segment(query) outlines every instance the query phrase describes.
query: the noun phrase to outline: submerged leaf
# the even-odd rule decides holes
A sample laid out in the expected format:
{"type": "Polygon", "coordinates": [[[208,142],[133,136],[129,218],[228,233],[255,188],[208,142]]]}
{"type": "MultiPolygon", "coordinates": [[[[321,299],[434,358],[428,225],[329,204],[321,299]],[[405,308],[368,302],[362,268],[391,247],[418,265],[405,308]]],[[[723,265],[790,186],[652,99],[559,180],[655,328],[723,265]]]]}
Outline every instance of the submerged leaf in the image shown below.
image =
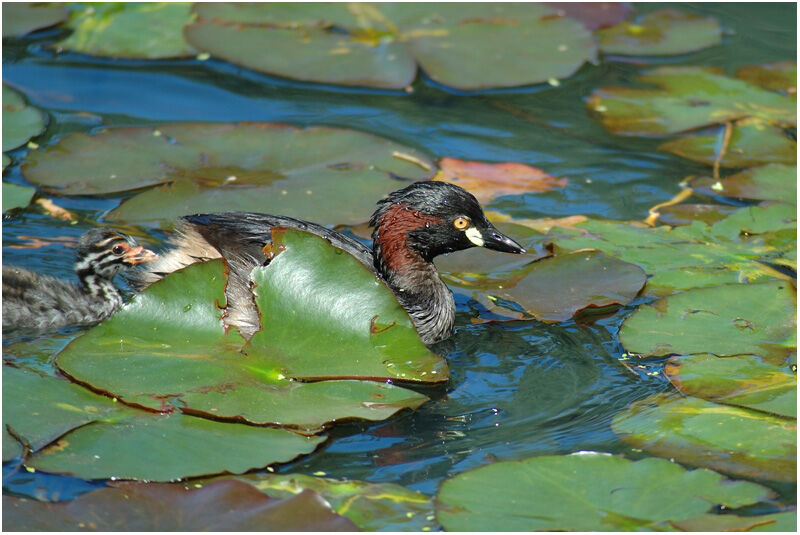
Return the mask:
{"type": "Polygon", "coordinates": [[[436,498],[437,518],[448,531],[524,531],[545,530],[568,531],[632,531],[653,530],[662,523],[687,519],[710,511],[714,503],[735,508],[768,498],[770,492],[767,488],[748,482],[731,482],[711,470],[687,470],[676,464],[661,459],[649,458],[634,462],[620,457],[592,452],[581,452],[565,456],[542,456],[514,462],[500,462],[461,473],[443,483],[436,498]]]}
{"type": "Polygon", "coordinates": [[[657,394],[634,403],[626,410],[616,415],[612,423],[612,429],[622,440],[653,455],[670,458],[684,464],[709,468],[740,477],[790,482],[796,480],[796,441],[797,431],[796,422],[755,411],[723,405],[693,397],[679,397],[657,394]]]}

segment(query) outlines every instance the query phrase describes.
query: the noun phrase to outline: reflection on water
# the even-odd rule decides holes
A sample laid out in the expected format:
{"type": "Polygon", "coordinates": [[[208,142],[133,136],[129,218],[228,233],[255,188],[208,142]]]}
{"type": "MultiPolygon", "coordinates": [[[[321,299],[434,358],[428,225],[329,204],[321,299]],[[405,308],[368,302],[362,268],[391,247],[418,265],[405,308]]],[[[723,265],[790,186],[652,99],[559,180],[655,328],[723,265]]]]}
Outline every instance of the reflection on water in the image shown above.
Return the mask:
{"type": "Polygon", "coordinates": [[[500,324],[469,325],[469,316],[461,313],[452,351],[448,357],[453,378],[446,395],[394,420],[352,435],[336,438],[323,452],[297,462],[283,470],[307,473],[323,471],[332,477],[363,479],[375,482],[397,482],[431,494],[445,476],[495,460],[515,460],[535,455],[565,453],[588,449],[614,452],[628,449],[617,441],[610,429],[611,417],[631,402],[653,393],[670,389],[663,376],[635,375],[618,362],[623,350],[613,336],[626,312],[621,312],[590,325],[569,324],[545,325],[535,321],[522,321],[500,324]]]}

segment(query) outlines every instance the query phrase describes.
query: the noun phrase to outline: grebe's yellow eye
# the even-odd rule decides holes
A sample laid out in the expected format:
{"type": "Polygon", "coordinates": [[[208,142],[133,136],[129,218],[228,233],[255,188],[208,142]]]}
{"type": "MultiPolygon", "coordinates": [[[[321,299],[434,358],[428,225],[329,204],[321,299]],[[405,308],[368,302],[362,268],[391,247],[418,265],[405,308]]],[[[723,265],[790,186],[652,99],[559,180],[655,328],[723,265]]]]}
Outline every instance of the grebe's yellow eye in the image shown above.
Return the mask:
{"type": "Polygon", "coordinates": [[[463,230],[467,228],[468,227],[470,222],[468,218],[466,217],[461,216],[456,218],[453,222],[454,227],[459,230],[463,230]]]}

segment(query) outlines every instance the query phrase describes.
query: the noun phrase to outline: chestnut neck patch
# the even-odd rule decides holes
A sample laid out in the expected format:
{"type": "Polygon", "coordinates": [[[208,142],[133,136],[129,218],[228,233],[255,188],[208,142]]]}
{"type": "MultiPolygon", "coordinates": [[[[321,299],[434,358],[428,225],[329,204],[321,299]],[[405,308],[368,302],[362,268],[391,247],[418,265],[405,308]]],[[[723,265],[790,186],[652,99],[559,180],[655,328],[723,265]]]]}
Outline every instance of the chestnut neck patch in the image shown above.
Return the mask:
{"type": "Polygon", "coordinates": [[[441,223],[441,219],[423,214],[404,205],[394,205],[387,208],[378,223],[376,230],[376,240],[385,265],[393,271],[402,272],[414,265],[424,261],[419,253],[408,247],[407,241],[409,232],[435,224],[441,223]]]}

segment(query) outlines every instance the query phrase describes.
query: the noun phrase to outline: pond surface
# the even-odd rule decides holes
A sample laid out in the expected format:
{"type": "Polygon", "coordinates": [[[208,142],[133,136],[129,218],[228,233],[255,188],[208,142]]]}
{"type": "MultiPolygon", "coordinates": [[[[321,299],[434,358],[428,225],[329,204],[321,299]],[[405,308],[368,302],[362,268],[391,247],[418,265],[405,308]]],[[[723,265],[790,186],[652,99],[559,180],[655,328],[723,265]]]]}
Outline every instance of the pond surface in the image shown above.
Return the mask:
{"type": "MultiPolygon", "coordinates": [[[[576,214],[618,220],[643,219],[650,207],[674,196],[683,177],[707,171],[707,167],[655,150],[660,141],[612,136],[587,116],[583,100],[595,87],[629,84],[642,66],[636,62],[604,61],[598,66],[586,66],[558,87],[542,86],[477,94],[456,93],[419,79],[412,93],[347,89],[298,83],[257,74],[214,59],[152,62],[98,60],[77,54],[56,54],[45,47],[63,34],[55,29],[3,47],[3,80],[23,91],[32,104],[50,113],[50,125],[40,144],[51,144],[68,133],[104,126],[139,126],[170,121],[273,121],[304,125],[330,125],[375,133],[438,158],[446,157],[493,162],[521,162],[570,180],[568,187],[546,193],[503,197],[487,206],[520,218],[558,217],[576,214]]],[[[616,336],[620,323],[642,300],[606,316],[549,325],[533,321],[472,325],[469,299],[455,291],[459,310],[456,333],[447,349],[452,378],[447,390],[432,393],[434,401],[378,424],[344,423],[331,432],[332,439],[314,454],[279,468],[281,472],[324,473],[331,477],[396,483],[433,495],[443,478],[489,462],[589,450],[637,454],[617,439],[610,429],[610,418],[632,402],[671,387],[659,372],[660,362],[632,370],[621,363],[623,350],[616,336]]],[[[729,31],[724,44],[689,55],[660,60],[664,64],[713,65],[731,73],[740,66],[795,58],[795,4],[669,4],[682,10],[716,16],[729,31]]],[[[70,242],[124,198],[113,196],[105,198],[54,198],[55,202],[87,220],[73,225],[30,210],[3,223],[3,261],[66,278],[73,277],[70,242]],[[47,243],[33,248],[35,238],[47,243]]],[[[7,466],[3,487],[12,492],[66,498],[92,487],[72,478],[15,473],[7,466]]],[[[156,229],[143,229],[154,247],[163,242],[164,233],[156,229]]],[[[7,170],[5,180],[24,184],[17,165],[7,170]]],[[[640,14],[660,8],[659,4],[637,5],[640,14]]]]}

